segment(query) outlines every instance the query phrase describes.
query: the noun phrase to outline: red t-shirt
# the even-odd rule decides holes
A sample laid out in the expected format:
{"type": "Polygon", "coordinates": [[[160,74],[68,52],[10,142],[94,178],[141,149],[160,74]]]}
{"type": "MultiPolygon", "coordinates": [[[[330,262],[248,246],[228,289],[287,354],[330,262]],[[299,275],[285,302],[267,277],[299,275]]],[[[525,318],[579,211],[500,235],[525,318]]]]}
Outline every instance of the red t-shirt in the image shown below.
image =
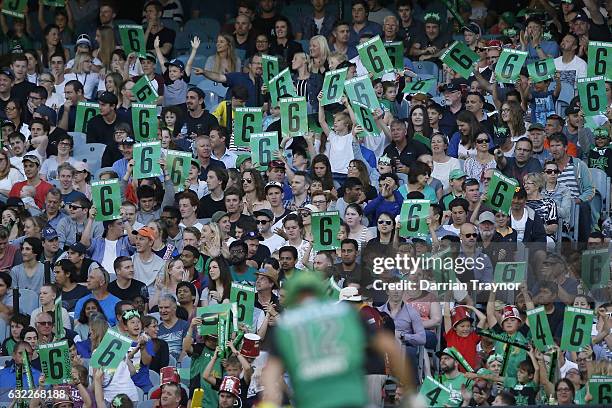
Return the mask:
{"type": "MultiPolygon", "coordinates": [[[[53,188],[53,185],[43,180],[41,180],[39,184],[36,186],[34,199],[37,206],[42,210],[44,206],[46,195],[49,190],[53,188]]],[[[9,193],[9,197],[21,198],[21,191],[24,187],[28,185],[28,181],[23,181],[14,184],[9,193]]]]}
{"type": "MultiPolygon", "coordinates": [[[[458,336],[455,330],[452,329],[445,334],[446,342],[448,347],[453,347],[458,350],[474,370],[479,369],[477,350],[477,345],[482,338],[473,331],[466,337],[462,337],[458,336]]],[[[466,372],[459,363],[458,367],[461,372],[466,372]]]]}

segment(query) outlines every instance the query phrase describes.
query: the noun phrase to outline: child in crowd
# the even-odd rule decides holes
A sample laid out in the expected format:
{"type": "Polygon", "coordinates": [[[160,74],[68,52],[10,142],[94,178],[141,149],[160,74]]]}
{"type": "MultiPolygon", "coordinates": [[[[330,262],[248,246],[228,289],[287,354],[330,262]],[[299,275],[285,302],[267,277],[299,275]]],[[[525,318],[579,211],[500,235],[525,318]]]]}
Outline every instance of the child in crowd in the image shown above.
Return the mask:
{"type": "Polygon", "coordinates": [[[178,125],[179,119],[181,116],[181,112],[179,108],[174,106],[170,106],[163,109],[162,108],[162,112],[161,116],[163,124],[166,128],[170,130],[171,134],[175,137],[179,135],[180,129],[178,125]]]}
{"type": "Polygon", "coordinates": [[[200,44],[200,39],[196,36],[191,41],[191,52],[186,64],[177,58],[167,62],[160,48],[160,40],[157,36],[154,41],[154,46],[157,57],[160,64],[162,73],[164,77],[165,91],[163,102],[163,106],[181,106],[185,104],[186,97],[189,86],[191,70],[193,62],[200,44]]]}
{"type": "Polygon", "coordinates": [[[450,311],[450,303],[445,303],[444,308],[444,323],[447,330],[444,335],[448,347],[455,347],[465,358],[472,368],[477,369],[480,363],[477,354],[477,344],[481,341],[481,337],[476,334],[472,325],[473,320],[468,313],[471,309],[477,316],[479,321],[477,327],[483,329],[486,327],[487,321],[486,315],[474,307],[469,305],[465,305],[457,306],[450,311]]]}
{"type": "Polygon", "coordinates": [[[594,138],[595,136],[594,146],[589,150],[587,162],[589,168],[596,168],[605,172],[608,177],[612,177],[612,149],[610,143],[609,129],[602,127],[594,130],[594,138]]]}
{"type": "Polygon", "coordinates": [[[546,126],[546,118],[550,115],[555,113],[555,106],[561,91],[561,83],[560,74],[558,71],[555,75],[555,86],[553,90],[548,89],[551,82],[550,79],[533,83],[532,88],[534,89],[518,87],[524,100],[528,101],[531,112],[531,123],[538,123],[546,126]]]}
{"type": "Polygon", "coordinates": [[[30,316],[23,314],[14,314],[10,319],[10,335],[2,344],[0,348],[0,356],[11,356],[13,352],[15,345],[21,340],[20,335],[23,328],[29,326],[30,320],[30,316]]]}
{"type": "Polygon", "coordinates": [[[384,109],[390,112],[394,117],[398,117],[398,108],[396,100],[397,94],[397,87],[396,82],[386,81],[382,83],[383,87],[383,96],[380,102],[384,109]]]}

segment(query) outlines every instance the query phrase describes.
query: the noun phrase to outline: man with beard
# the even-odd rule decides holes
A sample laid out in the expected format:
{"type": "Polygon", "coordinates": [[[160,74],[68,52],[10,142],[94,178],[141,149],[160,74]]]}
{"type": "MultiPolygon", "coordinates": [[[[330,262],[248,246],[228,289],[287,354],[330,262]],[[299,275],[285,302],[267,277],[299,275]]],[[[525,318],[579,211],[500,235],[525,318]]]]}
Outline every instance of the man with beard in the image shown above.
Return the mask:
{"type": "Polygon", "coordinates": [[[235,187],[230,187],[225,191],[224,198],[224,202],[228,217],[231,225],[230,230],[230,235],[234,235],[236,230],[236,226],[240,220],[241,223],[250,218],[242,213],[243,209],[243,194],[241,190],[235,187]]]}
{"type": "Polygon", "coordinates": [[[158,338],[165,341],[168,345],[170,354],[178,361],[182,348],[182,340],[185,336],[189,327],[187,321],[177,318],[177,307],[176,300],[173,295],[168,294],[161,297],[158,305],[161,324],[159,326],[158,338]]]}
{"type": "Polygon", "coordinates": [[[585,122],[580,107],[576,104],[572,104],[564,110],[567,118],[565,126],[563,129],[563,134],[567,137],[568,141],[576,144],[580,150],[580,155],[576,157],[583,157],[589,150],[590,146],[594,144],[594,136],[591,130],[585,126],[585,122]]]}
{"type": "Polygon", "coordinates": [[[194,284],[186,281],[182,281],[177,284],[176,294],[178,302],[180,306],[177,310],[177,316],[182,319],[191,322],[192,318],[196,316],[196,307],[194,303],[196,296],[197,290],[194,284]]]}
{"type": "Polygon", "coordinates": [[[505,260],[507,254],[506,249],[496,244],[494,240],[495,232],[495,215],[490,211],[483,211],[478,218],[478,227],[481,251],[488,256],[494,267],[498,260],[499,261],[505,260]]]}
{"type": "Polygon", "coordinates": [[[455,400],[459,401],[462,399],[461,392],[462,387],[468,383],[468,379],[459,371],[456,356],[459,352],[453,347],[448,347],[441,351],[436,353],[440,359],[440,382],[446,387],[451,390],[451,401],[455,400]]]}
{"type": "Polygon", "coordinates": [[[262,209],[253,213],[253,216],[256,217],[258,231],[264,240],[260,243],[265,246],[269,249],[270,253],[274,253],[278,249],[281,247],[285,240],[285,239],[281,237],[272,231],[272,221],[274,220],[274,216],[271,210],[267,209],[262,209]]]}
{"type": "Polygon", "coordinates": [[[232,281],[254,285],[257,279],[256,275],[257,269],[247,265],[246,260],[247,260],[248,246],[243,240],[234,240],[229,247],[229,256],[230,270],[232,277],[232,281]]]}
{"type": "Polygon", "coordinates": [[[187,130],[187,136],[193,139],[200,135],[204,134],[208,135],[211,129],[218,126],[218,120],[207,110],[205,110],[205,95],[203,91],[196,87],[192,87],[187,91],[186,102],[187,113],[185,116],[185,123],[187,130]]]}
{"type": "Polygon", "coordinates": [[[55,279],[55,283],[61,291],[62,301],[63,304],[69,312],[73,311],[78,300],[90,293],[83,285],[77,284],[78,278],[77,270],[74,264],[68,259],[60,259],[55,265],[53,270],[55,279]]]}
{"type": "Polygon", "coordinates": [[[358,241],[348,238],[341,241],[341,263],[335,265],[334,272],[334,278],[341,287],[346,286],[350,283],[358,283],[363,287],[367,286],[362,281],[363,277],[362,274],[361,267],[357,262],[357,258],[359,250],[358,241]]]}
{"type": "Polygon", "coordinates": [[[33,154],[25,154],[22,159],[24,171],[26,177],[25,181],[18,182],[14,184],[9,193],[9,197],[13,197],[25,199],[33,199],[36,206],[40,209],[42,209],[48,191],[52,189],[53,186],[40,178],[39,172],[41,164],[41,161],[39,157],[33,154]],[[33,192],[22,194],[22,190],[26,187],[33,187],[33,192]]]}
{"type": "Polygon", "coordinates": [[[495,149],[495,159],[497,163],[497,168],[503,172],[507,176],[522,181],[525,175],[529,173],[538,173],[542,172],[542,166],[539,160],[532,157],[533,149],[533,143],[528,137],[522,137],[515,142],[514,157],[506,157],[500,149],[495,149]]]}
{"type": "Polygon", "coordinates": [[[298,259],[298,252],[296,248],[292,246],[287,245],[280,248],[278,253],[279,257],[280,273],[279,271],[280,280],[283,281],[287,278],[294,274],[295,271],[299,272],[300,270],[296,268],[296,266],[298,259]]]}

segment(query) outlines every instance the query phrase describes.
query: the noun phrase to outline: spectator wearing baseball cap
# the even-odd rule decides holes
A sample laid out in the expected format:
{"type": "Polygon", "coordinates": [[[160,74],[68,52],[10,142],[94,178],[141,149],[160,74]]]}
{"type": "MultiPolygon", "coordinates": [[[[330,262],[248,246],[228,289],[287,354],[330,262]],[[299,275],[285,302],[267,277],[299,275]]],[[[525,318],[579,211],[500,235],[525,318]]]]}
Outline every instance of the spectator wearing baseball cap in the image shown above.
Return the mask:
{"type": "MultiPolygon", "coordinates": [[[[189,86],[191,71],[197,50],[200,44],[200,39],[196,35],[191,41],[191,52],[186,64],[182,61],[176,58],[167,62],[161,47],[167,47],[168,43],[161,44],[162,37],[156,38],[153,43],[156,55],[161,67],[165,88],[165,92],[163,106],[184,106],[189,86]]],[[[167,29],[165,27],[162,32],[167,29]]]]}
{"type": "Polygon", "coordinates": [[[471,22],[462,28],[465,42],[472,50],[475,50],[480,39],[482,34],[482,30],[478,24],[474,22],[471,22]]]}
{"type": "Polygon", "coordinates": [[[54,186],[40,178],[40,173],[41,159],[36,155],[28,153],[22,159],[26,180],[14,184],[9,193],[9,197],[23,198],[25,204],[27,204],[24,199],[33,199],[33,203],[39,210],[43,209],[46,194],[54,186]],[[27,192],[25,196],[22,195],[22,190],[26,187],[34,187],[34,192],[27,192]]]}
{"type": "Polygon", "coordinates": [[[59,243],[59,237],[56,230],[52,226],[47,226],[41,231],[41,235],[43,242],[43,253],[41,256],[41,262],[50,262],[51,265],[53,265],[63,253],[63,248],[60,248],[59,243]]]}

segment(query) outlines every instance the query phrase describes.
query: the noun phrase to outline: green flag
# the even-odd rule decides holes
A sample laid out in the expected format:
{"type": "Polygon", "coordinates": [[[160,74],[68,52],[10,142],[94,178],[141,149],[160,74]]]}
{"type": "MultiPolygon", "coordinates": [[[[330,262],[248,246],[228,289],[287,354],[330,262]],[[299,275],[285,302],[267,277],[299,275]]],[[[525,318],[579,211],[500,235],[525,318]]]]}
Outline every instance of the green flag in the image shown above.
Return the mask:
{"type": "Polygon", "coordinates": [[[279,74],[279,62],[278,57],[265,54],[263,54],[262,57],[263,79],[263,83],[268,85],[270,80],[279,74]]]}
{"type": "Polygon", "coordinates": [[[324,106],[331,104],[340,102],[341,99],[344,93],[344,83],[346,79],[348,68],[344,68],[326,72],[322,87],[323,95],[321,103],[324,106]]]}
{"type": "Polygon", "coordinates": [[[495,170],[488,186],[487,195],[487,200],[485,204],[496,212],[500,211],[505,214],[509,214],[512,199],[519,184],[515,179],[505,176],[500,171],[495,170]]]}
{"type": "Polygon", "coordinates": [[[430,204],[429,200],[415,199],[403,200],[400,215],[400,221],[401,225],[400,230],[400,237],[418,237],[423,238],[429,236],[429,227],[426,220],[429,215],[430,204]]]}
{"type": "Polygon", "coordinates": [[[25,14],[25,10],[27,2],[27,0],[4,0],[2,4],[2,8],[1,13],[14,17],[20,18],[24,18],[25,14]]]}
{"type": "Polygon", "coordinates": [[[403,71],[404,65],[404,45],[402,41],[395,42],[385,42],[384,46],[392,65],[395,69],[399,71],[403,71]]]}
{"type": "Polygon", "coordinates": [[[145,75],[142,75],[134,85],[132,89],[132,93],[135,97],[137,102],[148,104],[156,104],[157,102],[158,95],[151,82],[145,75]]]}
{"type": "Polygon", "coordinates": [[[146,53],[146,46],[144,37],[144,33],[142,25],[118,25],[122,48],[125,52],[127,54],[134,52],[143,57],[146,53]]]}
{"type": "Polygon", "coordinates": [[[134,160],[133,175],[134,178],[139,179],[162,176],[162,173],[160,164],[161,152],[161,142],[144,142],[134,144],[133,156],[134,160]]]}
{"type": "Polygon", "coordinates": [[[45,384],[51,385],[58,384],[65,384],[71,382],[72,378],[71,371],[71,362],[70,353],[67,340],[64,340],[56,342],[38,345],[38,353],[40,357],[40,362],[43,374],[45,375],[45,384]]]}
{"type": "Polygon", "coordinates": [[[338,238],[338,233],[340,229],[341,220],[338,211],[327,211],[323,212],[315,212],[311,213],[311,221],[312,223],[311,230],[313,237],[313,250],[318,252],[328,250],[334,250],[340,248],[340,241],[338,238]]]}
{"type": "Polygon", "coordinates": [[[547,352],[550,346],[554,344],[554,340],[549,326],[548,319],[543,306],[541,306],[534,309],[527,310],[527,316],[531,333],[532,333],[532,340],[537,349],[543,352],[547,352]]]}
{"type": "Polygon", "coordinates": [[[250,327],[252,326],[253,322],[254,305],[256,290],[254,286],[240,284],[232,281],[231,286],[230,301],[237,304],[237,317],[238,323],[243,323],[250,327]]]}
{"type": "Polygon", "coordinates": [[[612,376],[600,375],[592,375],[589,381],[589,393],[593,396],[593,400],[589,403],[594,404],[608,406],[612,403],[612,376]]]}
{"type": "Polygon", "coordinates": [[[90,102],[78,102],[76,112],[76,116],[74,132],[87,133],[87,124],[92,118],[100,113],[99,104],[90,102]]]}
{"type": "Polygon", "coordinates": [[[425,398],[428,407],[437,407],[454,406],[456,405],[451,403],[451,390],[429,376],[427,376],[424,381],[418,393],[425,398]]]}
{"type": "Polygon", "coordinates": [[[402,93],[407,94],[413,95],[419,93],[426,94],[430,92],[437,82],[437,79],[433,78],[429,79],[423,80],[418,80],[411,82],[406,82],[405,86],[402,93]]]}
{"type": "Polygon", "coordinates": [[[356,77],[346,81],[344,83],[346,95],[351,102],[357,102],[373,111],[381,107],[377,98],[371,81],[368,76],[362,76],[360,77],[356,77]]]}
{"type": "Polygon", "coordinates": [[[522,67],[528,55],[528,52],[508,48],[504,48],[495,67],[495,74],[498,82],[503,83],[515,83],[519,76],[522,67]]]}
{"type": "Polygon", "coordinates": [[[263,115],[262,108],[258,107],[239,107],[235,109],[234,126],[234,142],[236,146],[247,147],[250,145],[250,136],[254,133],[260,133],[264,130],[262,129],[263,115]]]}
{"type": "Polygon", "coordinates": [[[601,114],[605,114],[606,110],[607,101],[605,85],[605,81],[603,76],[597,76],[599,77],[579,78],[577,80],[577,85],[581,108],[585,116],[593,116],[601,114]]]}
{"type": "Polygon", "coordinates": [[[582,280],[586,287],[593,289],[601,289],[606,288],[610,279],[610,254],[607,248],[601,248],[582,251],[581,266],[581,274],[582,280]]]}
{"type": "Polygon", "coordinates": [[[121,188],[119,179],[111,179],[100,181],[92,182],[92,201],[97,211],[95,221],[101,221],[114,220],[120,218],[121,196],[121,188]]]}
{"type": "Polygon", "coordinates": [[[166,157],[166,164],[170,178],[175,188],[175,191],[183,191],[185,188],[185,182],[189,174],[191,167],[192,154],[189,152],[173,150],[168,150],[166,157]]]}
{"type": "Polygon", "coordinates": [[[100,344],[93,352],[89,364],[93,368],[102,368],[106,370],[115,370],[123,359],[125,358],[131,346],[132,340],[124,335],[119,333],[112,329],[108,329],[100,344]]]}
{"type": "Polygon", "coordinates": [[[584,347],[591,343],[591,331],[593,323],[593,310],[574,307],[566,307],[564,314],[562,337],[560,346],[563,351],[579,351],[584,347]]]}
{"type": "Polygon", "coordinates": [[[288,95],[290,96],[297,97],[298,96],[294,86],[292,80],[289,70],[289,68],[286,68],[271,79],[268,86],[268,89],[270,93],[271,101],[271,106],[274,107],[279,106],[279,99],[288,95]]]}
{"type": "Polygon", "coordinates": [[[257,165],[257,168],[262,171],[268,169],[268,165],[273,159],[273,155],[275,151],[279,150],[278,137],[278,132],[265,132],[263,133],[252,133],[250,139],[251,155],[253,166],[257,165]]]}
{"type": "Polygon", "coordinates": [[[587,59],[588,63],[587,68],[587,77],[592,77],[605,76],[607,81],[612,81],[612,42],[593,41],[589,41],[587,55],[587,59]]]}
{"type": "Polygon", "coordinates": [[[440,59],[453,70],[461,75],[462,77],[467,79],[472,73],[474,63],[478,62],[480,58],[477,53],[470,49],[467,45],[462,42],[455,41],[441,56],[440,59]]]}
{"type": "Polygon", "coordinates": [[[295,97],[291,98],[281,98],[280,100],[281,130],[283,137],[288,136],[294,137],[299,136],[304,136],[308,131],[307,102],[305,97],[295,97]]]}
{"type": "Polygon", "coordinates": [[[494,282],[499,283],[519,283],[525,281],[526,263],[524,262],[497,262],[494,273],[494,282]]]}
{"type": "Polygon", "coordinates": [[[357,50],[364,66],[370,73],[374,73],[374,78],[380,78],[386,72],[393,70],[393,66],[381,39],[378,35],[357,46],[357,50]]]}
{"type": "Polygon", "coordinates": [[[158,130],[157,105],[134,103],[131,105],[132,119],[132,127],[136,141],[144,142],[145,141],[157,140],[158,130]]]}
{"type": "Polygon", "coordinates": [[[358,102],[352,102],[351,104],[354,112],[357,124],[363,128],[363,131],[356,135],[359,137],[362,137],[364,132],[367,135],[376,136],[380,136],[380,130],[377,125],[374,118],[372,113],[368,107],[358,102]]]}
{"type": "Polygon", "coordinates": [[[556,72],[556,69],[553,58],[549,58],[544,60],[540,60],[530,64],[527,66],[530,79],[534,82],[541,82],[545,80],[553,78],[556,72]]]}

